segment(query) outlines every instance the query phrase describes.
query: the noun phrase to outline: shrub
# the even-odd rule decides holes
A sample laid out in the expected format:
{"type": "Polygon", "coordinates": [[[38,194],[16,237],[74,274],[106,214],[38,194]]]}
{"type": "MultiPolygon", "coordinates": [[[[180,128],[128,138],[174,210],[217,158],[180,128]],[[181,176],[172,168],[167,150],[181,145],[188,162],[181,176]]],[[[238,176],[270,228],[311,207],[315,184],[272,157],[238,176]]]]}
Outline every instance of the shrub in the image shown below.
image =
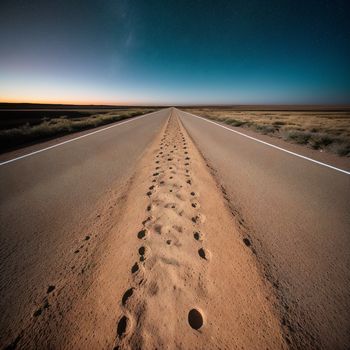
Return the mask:
{"type": "Polygon", "coordinates": [[[85,118],[77,119],[70,119],[65,116],[50,119],[44,118],[40,124],[30,125],[28,122],[20,127],[10,129],[0,130],[0,147],[1,151],[30,142],[41,140],[64,135],[73,132],[87,129],[103,125],[132,117],[134,116],[151,112],[153,110],[145,110],[141,111],[129,111],[122,114],[104,113],[106,114],[96,114],[85,118]]]}
{"type": "Polygon", "coordinates": [[[285,139],[288,140],[290,140],[299,144],[307,144],[311,136],[311,134],[312,133],[303,131],[295,130],[289,130],[291,131],[286,131],[285,135],[285,139]]]}
{"type": "Polygon", "coordinates": [[[274,121],[272,124],[277,126],[281,126],[286,124],[286,122],[282,121],[274,121]]]}
{"type": "Polygon", "coordinates": [[[350,157],[350,142],[345,140],[346,139],[338,139],[334,143],[333,142],[329,148],[331,151],[339,155],[339,156],[343,156],[350,157]]]}
{"type": "Polygon", "coordinates": [[[234,119],[230,118],[227,118],[224,122],[229,125],[236,126],[234,127],[239,127],[247,123],[244,121],[234,119]]]}
{"type": "Polygon", "coordinates": [[[255,129],[259,132],[265,134],[271,134],[275,132],[276,130],[275,126],[262,124],[257,124],[256,126],[255,124],[255,129]]]}
{"type": "Polygon", "coordinates": [[[309,141],[310,144],[312,148],[317,149],[321,148],[325,148],[333,142],[334,142],[335,138],[335,137],[330,136],[330,135],[318,133],[312,133],[310,138],[309,141]]]}

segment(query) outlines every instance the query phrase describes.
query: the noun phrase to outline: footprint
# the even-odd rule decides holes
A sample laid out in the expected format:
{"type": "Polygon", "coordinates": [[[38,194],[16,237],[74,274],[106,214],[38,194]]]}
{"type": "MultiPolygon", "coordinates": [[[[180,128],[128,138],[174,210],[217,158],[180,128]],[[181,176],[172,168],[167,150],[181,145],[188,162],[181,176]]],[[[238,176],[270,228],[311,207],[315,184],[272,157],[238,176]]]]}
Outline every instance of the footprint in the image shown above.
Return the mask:
{"type": "Polygon", "coordinates": [[[34,317],[38,317],[39,316],[43,313],[44,309],[48,309],[50,305],[49,304],[47,299],[45,299],[44,302],[44,304],[36,310],[33,314],[34,317]]]}
{"type": "Polygon", "coordinates": [[[21,333],[15,338],[13,342],[12,342],[8,345],[3,348],[6,350],[13,350],[19,347],[17,347],[17,346],[23,335],[23,331],[21,331],[21,333]]]}
{"type": "Polygon", "coordinates": [[[138,251],[140,256],[140,261],[142,262],[146,260],[146,255],[145,257],[147,250],[146,252],[146,248],[143,246],[141,246],[138,251]]]}
{"type": "Polygon", "coordinates": [[[127,290],[124,294],[122,298],[122,304],[124,307],[128,299],[132,296],[134,288],[131,288],[127,290]]]}
{"type": "Polygon", "coordinates": [[[132,274],[137,273],[135,272],[139,271],[139,266],[137,262],[132,266],[131,270],[132,274]]]}
{"type": "Polygon", "coordinates": [[[123,316],[122,316],[118,323],[117,329],[117,333],[120,338],[121,338],[126,334],[129,324],[129,320],[125,315],[123,316]]]}
{"type": "Polygon", "coordinates": [[[144,239],[146,236],[147,232],[144,228],[143,230],[140,230],[137,235],[138,238],[140,239],[144,239]]]}
{"type": "Polygon", "coordinates": [[[47,290],[47,294],[51,293],[55,288],[55,286],[53,285],[49,285],[48,289],[47,290]]]}
{"type": "Polygon", "coordinates": [[[36,310],[33,314],[34,317],[37,317],[41,315],[42,313],[42,309],[40,308],[36,310]]]}
{"type": "Polygon", "coordinates": [[[251,242],[248,238],[244,238],[243,241],[246,246],[249,247],[251,246],[251,242]]]}
{"type": "Polygon", "coordinates": [[[197,223],[197,222],[199,218],[199,216],[194,216],[196,217],[192,217],[191,219],[193,223],[197,223]]]}
{"type": "Polygon", "coordinates": [[[188,315],[188,320],[189,324],[193,329],[198,330],[203,326],[204,320],[203,322],[203,317],[200,311],[196,309],[191,309],[188,315]]]}
{"type": "Polygon", "coordinates": [[[202,248],[201,247],[198,251],[199,256],[203,259],[208,260],[209,260],[209,252],[202,248]]]}
{"type": "Polygon", "coordinates": [[[142,223],[142,225],[144,225],[149,221],[151,220],[151,217],[147,217],[142,223]]]}
{"type": "Polygon", "coordinates": [[[203,240],[203,236],[200,232],[196,231],[195,233],[194,231],[194,239],[198,241],[202,241],[203,240]]]}

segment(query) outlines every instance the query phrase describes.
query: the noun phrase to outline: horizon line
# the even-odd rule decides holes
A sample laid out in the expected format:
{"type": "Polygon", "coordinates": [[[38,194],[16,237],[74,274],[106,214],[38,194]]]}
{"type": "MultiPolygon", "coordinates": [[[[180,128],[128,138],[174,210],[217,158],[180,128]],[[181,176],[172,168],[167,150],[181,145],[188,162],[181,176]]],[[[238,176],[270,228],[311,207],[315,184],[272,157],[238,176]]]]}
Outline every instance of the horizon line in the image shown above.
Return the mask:
{"type": "Polygon", "coordinates": [[[22,102],[4,101],[0,101],[0,105],[8,104],[9,105],[57,105],[61,106],[98,107],[157,107],[170,107],[174,106],[199,107],[247,107],[251,106],[272,107],[286,106],[291,107],[311,107],[315,106],[326,107],[335,107],[350,108],[350,103],[204,103],[183,103],[185,104],[178,103],[174,104],[170,103],[147,103],[143,104],[139,103],[134,104],[132,103],[99,103],[95,102],[91,103],[67,102],[22,102]]]}

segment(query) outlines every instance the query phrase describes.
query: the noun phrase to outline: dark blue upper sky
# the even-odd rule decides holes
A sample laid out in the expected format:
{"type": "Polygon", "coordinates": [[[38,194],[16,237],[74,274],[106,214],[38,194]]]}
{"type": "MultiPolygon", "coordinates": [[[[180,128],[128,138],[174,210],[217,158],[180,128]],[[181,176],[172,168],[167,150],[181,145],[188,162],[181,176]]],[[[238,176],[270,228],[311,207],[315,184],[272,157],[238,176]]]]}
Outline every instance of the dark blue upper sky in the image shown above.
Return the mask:
{"type": "Polygon", "coordinates": [[[110,103],[188,104],[193,103],[211,104],[330,103],[350,103],[350,27],[348,19],[350,11],[350,1],[333,0],[329,1],[242,0],[238,1],[182,0],[107,1],[72,0],[68,1],[12,0],[2,0],[0,6],[0,100],[7,101],[110,103]]]}

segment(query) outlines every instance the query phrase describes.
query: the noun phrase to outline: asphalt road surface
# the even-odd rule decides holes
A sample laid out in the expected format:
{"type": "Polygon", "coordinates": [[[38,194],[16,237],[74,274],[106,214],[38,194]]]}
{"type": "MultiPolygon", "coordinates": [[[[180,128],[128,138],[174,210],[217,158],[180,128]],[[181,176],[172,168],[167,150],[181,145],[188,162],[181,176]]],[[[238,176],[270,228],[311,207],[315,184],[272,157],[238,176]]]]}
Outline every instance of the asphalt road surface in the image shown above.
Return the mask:
{"type": "Polygon", "coordinates": [[[185,127],[210,165],[216,170],[220,181],[224,185],[233,205],[240,211],[250,231],[254,246],[259,256],[268,264],[276,285],[287,304],[288,312],[292,318],[294,334],[302,343],[329,349],[344,349],[350,347],[350,176],[343,173],[278,150],[237,134],[208,121],[178,110],[179,115],[185,127]]]}
{"type": "MultiPolygon", "coordinates": [[[[32,313],[32,301],[38,299],[42,290],[48,287],[46,283],[58,275],[65,263],[60,252],[72,249],[68,246],[74,239],[72,235],[75,227],[79,226],[94,209],[95,205],[105,192],[111,189],[123,185],[132,174],[135,166],[141,158],[144,151],[165,123],[169,115],[170,109],[164,109],[158,112],[116,124],[116,126],[42,152],[0,166],[0,237],[1,241],[0,250],[0,321],[1,337],[22,327],[20,319],[25,315],[32,313]]],[[[48,145],[40,144],[40,150],[48,145]]]]}
{"type": "MultiPolygon", "coordinates": [[[[232,205],[242,215],[258,257],[263,264],[281,299],[291,331],[301,347],[313,346],[328,349],[341,349],[350,347],[350,213],[349,209],[350,193],[350,176],[336,170],[322,166],[251,140],[214,124],[176,109],[183,124],[207,161],[215,169],[218,180],[223,184],[232,205]]],[[[20,328],[22,316],[31,312],[30,301],[38,299],[40,292],[47,287],[47,283],[64,264],[60,252],[69,249],[68,245],[76,228],[94,211],[95,205],[111,187],[123,186],[130,176],[147,148],[163,126],[170,114],[171,109],[164,109],[82,138],[0,166],[0,238],[0,323],[1,335],[16,334],[16,327],[20,328]]]]}

